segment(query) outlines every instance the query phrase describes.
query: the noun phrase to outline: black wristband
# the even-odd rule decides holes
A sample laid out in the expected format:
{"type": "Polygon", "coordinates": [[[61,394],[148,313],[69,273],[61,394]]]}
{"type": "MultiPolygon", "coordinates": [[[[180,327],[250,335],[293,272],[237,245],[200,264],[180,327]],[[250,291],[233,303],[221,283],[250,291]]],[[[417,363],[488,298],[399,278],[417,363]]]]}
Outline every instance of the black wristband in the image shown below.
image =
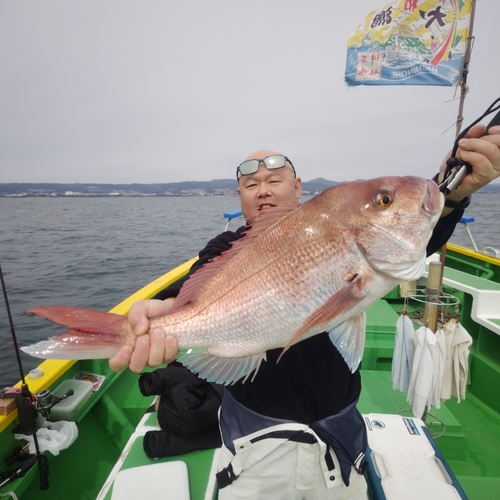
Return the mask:
{"type": "Polygon", "coordinates": [[[459,202],[455,202],[446,198],[444,205],[449,208],[456,209],[465,209],[470,205],[471,197],[472,196],[467,196],[459,202]]]}

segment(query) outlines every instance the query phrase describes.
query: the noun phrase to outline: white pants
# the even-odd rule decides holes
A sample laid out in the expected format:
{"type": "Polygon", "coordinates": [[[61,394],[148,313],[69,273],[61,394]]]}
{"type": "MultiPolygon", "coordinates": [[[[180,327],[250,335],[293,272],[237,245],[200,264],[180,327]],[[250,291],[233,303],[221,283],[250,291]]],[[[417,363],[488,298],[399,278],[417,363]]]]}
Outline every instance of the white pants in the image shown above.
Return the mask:
{"type": "MultiPolygon", "coordinates": [[[[326,472],[322,460],[322,453],[324,449],[324,443],[318,443],[312,444],[272,439],[265,439],[252,445],[251,454],[260,458],[249,467],[243,469],[236,480],[230,485],[219,490],[219,500],[238,500],[242,499],[263,500],[367,500],[367,486],[364,476],[358,473],[352,468],[350,478],[350,486],[346,487],[342,479],[337,458],[334,456],[335,469],[330,472],[326,472]]],[[[223,444],[219,462],[219,470],[223,470],[230,462],[235,463],[233,455],[223,444]]],[[[237,450],[239,439],[234,443],[237,450]]],[[[243,456],[242,463],[246,462],[243,456]]]]}

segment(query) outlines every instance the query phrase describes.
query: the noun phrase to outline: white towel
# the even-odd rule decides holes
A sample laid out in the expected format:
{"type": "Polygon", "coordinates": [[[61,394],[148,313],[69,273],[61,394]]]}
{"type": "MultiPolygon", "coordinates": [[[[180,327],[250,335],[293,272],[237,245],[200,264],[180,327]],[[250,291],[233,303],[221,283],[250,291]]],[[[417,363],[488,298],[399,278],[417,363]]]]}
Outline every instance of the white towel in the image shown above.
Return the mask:
{"type": "Polygon", "coordinates": [[[436,342],[435,354],[434,355],[433,380],[427,404],[429,409],[432,405],[436,408],[440,408],[441,399],[440,399],[443,376],[445,368],[446,354],[447,354],[446,347],[445,334],[442,329],[438,329],[434,334],[436,342]]]}
{"type": "Polygon", "coordinates": [[[424,414],[431,390],[434,376],[434,361],[436,346],[436,339],[434,334],[428,327],[421,327],[413,333],[414,356],[407,400],[412,406],[413,415],[417,418],[421,418],[424,414]]]}
{"type": "Polygon", "coordinates": [[[472,338],[462,325],[457,320],[453,320],[445,324],[443,328],[445,334],[447,353],[441,391],[441,400],[448,400],[452,395],[457,397],[458,401],[465,399],[468,374],[468,358],[472,342],[472,338]]]}
{"type": "Polygon", "coordinates": [[[411,368],[413,361],[413,348],[412,335],[414,331],[413,323],[407,315],[404,314],[399,317],[396,325],[395,344],[392,365],[392,375],[393,389],[403,392],[407,392],[410,380],[411,368]]]}

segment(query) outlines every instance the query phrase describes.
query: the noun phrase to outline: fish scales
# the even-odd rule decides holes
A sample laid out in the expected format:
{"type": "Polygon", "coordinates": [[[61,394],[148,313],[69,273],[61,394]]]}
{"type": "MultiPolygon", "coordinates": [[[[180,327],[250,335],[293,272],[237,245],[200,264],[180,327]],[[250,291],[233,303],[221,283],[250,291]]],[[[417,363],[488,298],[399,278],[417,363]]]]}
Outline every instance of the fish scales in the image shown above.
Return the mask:
{"type": "MultiPolygon", "coordinates": [[[[189,320],[180,322],[182,331],[173,331],[167,323],[159,324],[169,333],[173,333],[178,337],[181,348],[190,347],[208,348],[211,354],[222,356],[244,355],[281,346],[290,339],[290,332],[296,331],[307,317],[345,284],[344,275],[361,267],[369,265],[357,246],[354,232],[350,226],[357,221],[357,213],[343,209],[351,198],[352,192],[339,186],[333,204],[328,205],[324,197],[319,196],[273,225],[252,244],[242,250],[215,276],[206,283],[197,295],[196,307],[205,311],[197,316],[196,325],[192,326],[189,320]],[[273,336],[266,334],[269,324],[273,324],[273,336]]],[[[380,294],[390,290],[398,281],[385,279],[380,294]]],[[[332,324],[340,323],[357,308],[338,317],[332,324]]],[[[362,310],[367,300],[360,303],[357,309],[362,310]]]]}
{"type": "MultiPolygon", "coordinates": [[[[303,321],[317,306],[316,302],[307,304],[305,311],[298,315],[294,309],[304,303],[311,289],[311,283],[321,277],[328,265],[318,267],[317,262],[326,253],[333,254],[337,249],[321,244],[318,235],[317,221],[311,214],[305,228],[296,221],[296,212],[291,212],[284,224],[277,224],[263,235],[258,244],[244,249],[228,263],[226,267],[211,280],[207,281],[205,289],[198,294],[196,306],[205,311],[196,317],[196,325],[191,326],[190,320],[181,321],[183,331],[178,333],[170,328],[168,323],[158,323],[167,331],[178,335],[180,347],[208,347],[202,340],[210,332],[211,347],[209,352],[220,355],[249,354],[254,351],[277,347],[290,339],[290,331],[295,331],[303,321]],[[275,334],[271,338],[266,333],[269,324],[275,325],[275,334]],[[220,344],[222,349],[214,350],[214,344],[220,344]],[[314,239],[312,243],[307,241],[302,242],[304,235],[306,240],[314,239]],[[301,251],[297,252],[292,251],[297,245],[301,251]],[[218,321],[214,325],[214,318],[224,317],[218,321]],[[313,229],[315,235],[309,234],[309,229],[313,229]],[[234,339],[235,328],[239,335],[234,339]],[[226,283],[231,283],[228,293],[226,283]],[[232,311],[223,315],[221,311],[232,311]],[[246,351],[245,346],[251,351],[246,351]]],[[[173,314],[191,314],[187,311],[173,314]]],[[[320,302],[323,296],[317,295],[320,302]]],[[[327,289],[325,295],[332,291],[327,289]]]]}

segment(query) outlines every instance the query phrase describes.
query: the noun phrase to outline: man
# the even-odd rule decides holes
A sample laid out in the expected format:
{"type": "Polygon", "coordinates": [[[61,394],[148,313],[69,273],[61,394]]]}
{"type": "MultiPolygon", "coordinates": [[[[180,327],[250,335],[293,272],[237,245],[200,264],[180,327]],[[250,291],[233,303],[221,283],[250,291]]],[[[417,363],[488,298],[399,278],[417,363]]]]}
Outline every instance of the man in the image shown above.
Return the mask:
{"type": "MultiPolygon", "coordinates": [[[[359,371],[351,372],[324,332],[292,346],[276,365],[281,349],[271,350],[253,381],[244,384],[240,382],[226,388],[221,410],[220,423],[224,445],[219,466],[219,499],[252,498],[315,499],[366,498],[366,485],[362,473],[363,455],[366,445],[365,427],[355,406],[362,388],[359,371]]],[[[298,203],[301,192],[301,181],[289,159],[273,151],[263,150],[250,155],[238,168],[238,192],[244,217],[249,224],[259,215],[277,206],[292,206],[298,203]]],[[[466,197],[500,175],[500,127],[492,128],[486,137],[484,126],[478,126],[470,131],[468,139],[461,141],[459,155],[473,166],[473,170],[450,196],[428,246],[428,254],[432,253],[446,242],[464,211],[459,208],[466,197]]],[[[150,318],[168,311],[185,279],[166,289],[160,296],[164,301],[140,301],[131,308],[129,321],[139,336],[134,350],[125,346],[109,363],[115,371],[128,365],[134,371],[172,361],[177,355],[176,341],[159,330],[147,334],[150,318]]],[[[192,268],[192,272],[230,247],[231,242],[242,237],[245,227],[233,232],[223,233],[209,242],[192,268]]]]}

